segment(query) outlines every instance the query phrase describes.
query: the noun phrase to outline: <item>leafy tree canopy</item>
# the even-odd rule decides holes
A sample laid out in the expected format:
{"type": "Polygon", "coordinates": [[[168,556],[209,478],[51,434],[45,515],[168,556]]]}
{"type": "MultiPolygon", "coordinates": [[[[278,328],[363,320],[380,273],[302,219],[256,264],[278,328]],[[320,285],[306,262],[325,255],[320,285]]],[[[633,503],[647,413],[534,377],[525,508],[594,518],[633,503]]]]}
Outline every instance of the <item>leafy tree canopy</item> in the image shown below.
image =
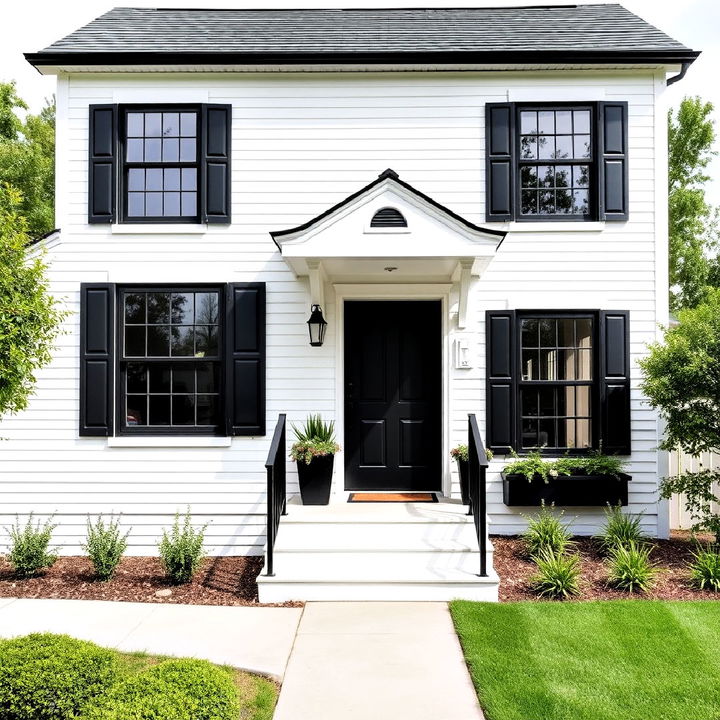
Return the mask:
{"type": "Polygon", "coordinates": [[[47,104],[38,115],[27,114],[23,122],[17,112],[27,110],[27,104],[16,95],[15,83],[0,83],[0,182],[8,183],[21,192],[23,199],[18,212],[27,219],[27,230],[31,237],[38,237],[54,228],[54,185],[55,107],[54,101],[47,104]]]}
{"type": "Polygon", "coordinates": [[[50,361],[52,348],[59,331],[59,325],[66,313],[59,308],[57,302],[49,293],[45,274],[46,266],[37,252],[31,253],[27,231],[27,221],[18,213],[23,201],[21,193],[6,182],[0,185],[0,417],[6,413],[14,413],[26,408],[36,380],[35,372],[50,361]]]}
{"type": "Polygon", "coordinates": [[[720,285],[720,268],[718,264],[718,233],[717,212],[707,203],[703,186],[709,179],[705,171],[713,155],[712,146],[716,136],[712,117],[713,105],[696,97],[685,97],[677,112],[668,111],[669,182],[669,234],[670,306],[674,311],[684,307],[694,307],[703,300],[707,286],[720,285]]]}

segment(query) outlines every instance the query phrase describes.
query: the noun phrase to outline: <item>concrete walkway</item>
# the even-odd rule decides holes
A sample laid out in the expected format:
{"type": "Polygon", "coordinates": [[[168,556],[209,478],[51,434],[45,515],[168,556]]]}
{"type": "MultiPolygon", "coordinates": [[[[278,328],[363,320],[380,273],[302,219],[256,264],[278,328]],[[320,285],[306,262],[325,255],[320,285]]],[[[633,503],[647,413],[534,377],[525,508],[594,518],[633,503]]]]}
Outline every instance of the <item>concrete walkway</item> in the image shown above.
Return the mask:
{"type": "Polygon", "coordinates": [[[402,717],[417,720],[481,720],[482,716],[446,603],[410,602],[349,602],[341,603],[311,602],[306,605],[291,655],[274,718],[278,720],[397,720],[402,717]]]}
{"type": "Polygon", "coordinates": [[[154,654],[201,658],[262,674],[282,681],[302,612],[300,608],[230,607],[135,603],[82,600],[14,599],[0,598],[0,637],[12,637],[35,632],[63,633],[123,651],[147,651],[154,654]]]}
{"type": "Polygon", "coordinates": [[[283,683],[274,720],[399,720],[483,720],[446,603],[438,602],[310,602],[302,609],[173,605],[98,601],[0,598],[0,637],[12,637],[33,632],[63,633],[124,651],[147,651],[154,654],[203,658],[270,676],[283,683]]]}

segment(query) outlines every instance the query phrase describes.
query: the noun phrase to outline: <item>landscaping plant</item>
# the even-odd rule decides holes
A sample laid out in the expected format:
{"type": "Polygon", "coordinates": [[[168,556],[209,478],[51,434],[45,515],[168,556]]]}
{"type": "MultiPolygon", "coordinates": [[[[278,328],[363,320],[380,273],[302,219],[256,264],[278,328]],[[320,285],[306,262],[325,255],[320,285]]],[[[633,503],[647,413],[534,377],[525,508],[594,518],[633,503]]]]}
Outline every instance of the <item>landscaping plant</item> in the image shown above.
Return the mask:
{"type": "Polygon", "coordinates": [[[334,424],[333,420],[325,424],[320,415],[309,415],[303,427],[299,428],[292,424],[296,440],[291,447],[290,456],[292,460],[310,465],[312,458],[336,454],[340,448],[335,439],[334,424]]]}
{"type": "Polygon", "coordinates": [[[528,527],[522,537],[524,542],[527,553],[530,557],[535,558],[547,551],[558,555],[564,553],[573,543],[568,525],[563,524],[562,520],[563,512],[556,513],[554,507],[543,504],[536,517],[527,517],[528,527]]]}
{"type": "MultiPolygon", "coordinates": [[[[459,444],[459,445],[451,449],[450,454],[453,459],[468,462],[469,458],[468,444],[459,444]]],[[[491,461],[495,454],[489,449],[485,450],[487,460],[491,461]]]]}
{"type": "Polygon", "coordinates": [[[550,476],[556,476],[557,472],[552,461],[544,460],[539,449],[528,452],[526,457],[520,458],[513,449],[511,456],[515,460],[506,465],[503,470],[506,475],[511,474],[519,474],[524,476],[530,483],[536,475],[540,476],[547,484],[550,476]]]}
{"type": "Polygon", "coordinates": [[[130,531],[121,536],[119,521],[112,516],[106,525],[101,514],[93,525],[88,515],[86,541],[83,547],[92,562],[97,578],[102,581],[106,581],[112,578],[127,547],[127,538],[130,531]]]}
{"type": "Polygon", "coordinates": [[[641,528],[642,512],[636,515],[623,513],[621,505],[609,506],[605,509],[606,520],[601,531],[595,538],[599,543],[603,554],[607,555],[617,546],[627,546],[632,542],[639,546],[647,537],[641,528]]]}
{"type": "Polygon", "coordinates": [[[656,567],[650,560],[650,555],[653,548],[649,545],[638,544],[634,541],[630,541],[627,545],[616,545],[611,549],[608,557],[609,577],[609,583],[616,588],[632,593],[637,591],[646,592],[652,587],[657,571],[656,567]]]}
{"type": "Polygon", "coordinates": [[[0,641],[0,717],[4,720],[76,720],[89,705],[94,703],[118,678],[119,664],[113,651],[100,648],[92,643],[79,640],[63,635],[33,634],[24,637],[0,641]]]}
{"type": "Polygon", "coordinates": [[[592,451],[586,456],[571,456],[567,455],[553,462],[553,466],[559,475],[608,475],[619,479],[621,474],[625,471],[626,463],[621,458],[611,455],[605,455],[596,451],[592,451]]]}
{"type": "Polygon", "coordinates": [[[534,558],[538,568],[538,572],[530,581],[532,589],[540,596],[557,599],[568,598],[579,594],[580,560],[576,554],[567,554],[560,552],[555,552],[545,548],[534,558]]]}
{"type": "Polygon", "coordinates": [[[720,547],[716,546],[710,546],[706,548],[699,546],[693,554],[693,560],[689,566],[691,579],[691,583],[696,587],[702,590],[710,590],[714,592],[720,592],[720,547]]]}
{"type": "Polygon", "coordinates": [[[188,507],[182,527],[180,525],[179,511],[175,516],[174,524],[169,533],[163,529],[163,537],[159,544],[160,559],[167,575],[174,584],[189,583],[204,558],[204,537],[207,527],[207,523],[198,530],[194,529],[191,523],[190,507],[188,507]]]}
{"type": "Polygon", "coordinates": [[[41,524],[40,520],[33,526],[33,513],[31,512],[24,527],[20,527],[20,519],[16,515],[16,522],[13,527],[5,528],[10,537],[10,551],[7,558],[13,567],[15,574],[20,577],[24,578],[36,576],[40,571],[53,565],[57,558],[56,554],[50,552],[49,545],[53,530],[58,526],[52,523],[52,517],[41,524]]]}

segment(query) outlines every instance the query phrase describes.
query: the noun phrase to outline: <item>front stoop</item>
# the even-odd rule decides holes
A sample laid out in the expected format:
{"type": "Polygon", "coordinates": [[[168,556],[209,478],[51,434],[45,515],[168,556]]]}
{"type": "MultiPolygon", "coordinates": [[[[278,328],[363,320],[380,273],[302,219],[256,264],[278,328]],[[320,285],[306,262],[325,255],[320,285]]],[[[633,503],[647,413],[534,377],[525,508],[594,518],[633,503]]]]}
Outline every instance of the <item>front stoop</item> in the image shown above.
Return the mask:
{"type": "Polygon", "coordinates": [[[492,545],[488,542],[488,577],[480,577],[480,555],[472,518],[465,514],[466,508],[457,502],[421,503],[341,503],[324,506],[303,506],[295,501],[288,504],[288,514],[282,518],[275,546],[275,576],[267,577],[265,567],[257,579],[260,603],[325,600],[332,601],[445,601],[458,598],[485,601],[498,601],[499,579],[492,565],[492,545]]]}

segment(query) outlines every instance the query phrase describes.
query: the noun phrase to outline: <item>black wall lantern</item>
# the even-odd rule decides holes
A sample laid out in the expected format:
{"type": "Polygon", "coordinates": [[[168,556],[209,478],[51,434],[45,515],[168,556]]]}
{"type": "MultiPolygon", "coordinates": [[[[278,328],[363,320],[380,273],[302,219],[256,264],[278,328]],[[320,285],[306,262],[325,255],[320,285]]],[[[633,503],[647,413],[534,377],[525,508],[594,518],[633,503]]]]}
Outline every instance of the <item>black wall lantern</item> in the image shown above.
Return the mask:
{"type": "Polygon", "coordinates": [[[310,340],[310,345],[314,347],[319,347],[323,345],[327,324],[323,316],[322,311],[319,305],[316,304],[311,306],[311,314],[309,319],[307,322],[309,330],[310,340]]]}

